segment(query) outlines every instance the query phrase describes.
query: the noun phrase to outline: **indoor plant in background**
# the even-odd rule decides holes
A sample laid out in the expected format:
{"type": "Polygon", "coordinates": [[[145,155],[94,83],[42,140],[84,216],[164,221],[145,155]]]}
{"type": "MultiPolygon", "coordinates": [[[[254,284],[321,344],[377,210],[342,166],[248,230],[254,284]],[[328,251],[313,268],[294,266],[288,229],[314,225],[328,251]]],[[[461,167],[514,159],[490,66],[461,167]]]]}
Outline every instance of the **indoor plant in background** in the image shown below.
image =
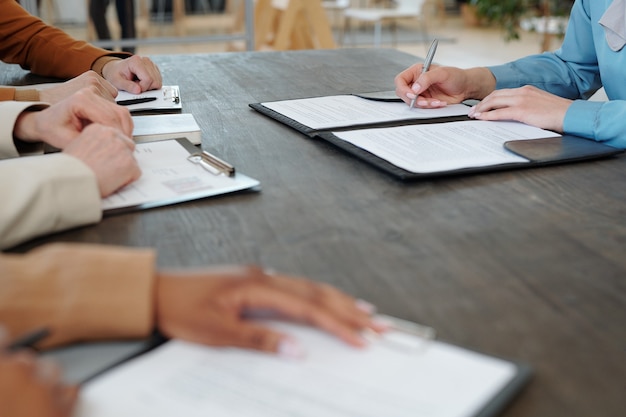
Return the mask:
{"type": "Polygon", "coordinates": [[[484,22],[500,26],[504,31],[505,40],[515,40],[520,38],[520,29],[527,30],[534,30],[543,34],[542,50],[548,50],[552,36],[563,36],[568,17],[574,0],[469,0],[470,4],[474,7],[477,15],[484,22]]]}

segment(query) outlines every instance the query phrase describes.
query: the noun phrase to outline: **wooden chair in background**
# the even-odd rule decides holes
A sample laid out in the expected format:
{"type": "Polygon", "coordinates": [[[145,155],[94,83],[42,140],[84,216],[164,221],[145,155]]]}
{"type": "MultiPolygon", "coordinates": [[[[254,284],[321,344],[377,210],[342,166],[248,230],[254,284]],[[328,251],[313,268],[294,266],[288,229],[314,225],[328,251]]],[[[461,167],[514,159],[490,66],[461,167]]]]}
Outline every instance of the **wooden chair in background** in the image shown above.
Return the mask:
{"type": "MultiPolygon", "coordinates": [[[[254,20],[255,32],[255,50],[285,50],[308,49],[331,49],[336,47],[327,14],[320,0],[256,0],[254,20]]],[[[237,26],[241,27],[243,23],[243,14],[241,10],[235,14],[239,16],[237,26]]]]}
{"type": "Polygon", "coordinates": [[[390,23],[392,35],[392,43],[394,47],[397,42],[397,24],[399,20],[405,19],[417,19],[424,41],[427,39],[427,31],[424,16],[425,5],[427,4],[426,0],[396,0],[390,1],[386,0],[382,5],[380,0],[370,5],[362,7],[348,7],[343,11],[344,17],[344,26],[340,38],[342,44],[346,31],[352,31],[351,23],[355,21],[370,23],[374,25],[374,33],[373,42],[375,47],[380,47],[382,42],[382,27],[384,23],[390,23]]]}

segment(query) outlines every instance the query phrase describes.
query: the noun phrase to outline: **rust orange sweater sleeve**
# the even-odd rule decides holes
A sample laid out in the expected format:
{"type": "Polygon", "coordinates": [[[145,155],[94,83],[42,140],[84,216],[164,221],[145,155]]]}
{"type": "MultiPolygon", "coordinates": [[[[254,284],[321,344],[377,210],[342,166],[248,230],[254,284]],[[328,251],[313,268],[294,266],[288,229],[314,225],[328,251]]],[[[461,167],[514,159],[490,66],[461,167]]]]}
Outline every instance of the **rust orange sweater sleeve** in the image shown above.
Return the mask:
{"type": "Polygon", "coordinates": [[[66,79],[75,77],[91,69],[97,59],[104,56],[127,57],[131,54],[121,53],[116,53],[95,47],[86,42],[74,39],[60,29],[48,25],[36,17],[29,14],[14,0],[0,0],[0,55],[0,59],[7,63],[19,64],[25,69],[39,75],[66,79]]]}

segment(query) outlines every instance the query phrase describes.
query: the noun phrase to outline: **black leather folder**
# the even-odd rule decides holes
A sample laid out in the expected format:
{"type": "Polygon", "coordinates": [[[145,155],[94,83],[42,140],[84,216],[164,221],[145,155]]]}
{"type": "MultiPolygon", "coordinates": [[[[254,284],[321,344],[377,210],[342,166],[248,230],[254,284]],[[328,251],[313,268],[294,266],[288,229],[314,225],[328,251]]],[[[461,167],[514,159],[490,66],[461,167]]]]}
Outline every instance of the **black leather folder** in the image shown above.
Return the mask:
{"type": "MultiPolygon", "coordinates": [[[[432,123],[445,123],[472,120],[465,116],[439,117],[424,119],[406,120],[357,125],[327,129],[314,129],[267,107],[262,103],[253,103],[248,106],[260,113],[286,125],[311,138],[321,139],[331,143],[346,152],[405,182],[424,178],[455,175],[461,175],[560,164],[611,157],[624,152],[624,150],[605,145],[599,142],[570,135],[532,139],[512,140],[505,143],[504,147],[511,152],[522,157],[527,161],[454,169],[450,169],[434,172],[414,172],[400,167],[358,146],[339,138],[335,133],[351,130],[401,126],[432,123]]],[[[370,100],[389,102],[401,100],[391,91],[355,94],[353,95],[370,100]]]]}

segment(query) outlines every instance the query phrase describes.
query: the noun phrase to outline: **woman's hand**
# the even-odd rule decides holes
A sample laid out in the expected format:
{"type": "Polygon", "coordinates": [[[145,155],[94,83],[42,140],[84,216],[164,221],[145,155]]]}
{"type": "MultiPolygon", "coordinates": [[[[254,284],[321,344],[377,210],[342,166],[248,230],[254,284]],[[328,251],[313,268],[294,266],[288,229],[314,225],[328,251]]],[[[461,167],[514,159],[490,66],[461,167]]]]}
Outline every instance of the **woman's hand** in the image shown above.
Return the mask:
{"type": "Polygon", "coordinates": [[[470,110],[469,116],[481,120],[513,120],[525,123],[533,126],[558,132],[562,132],[565,115],[572,101],[549,93],[532,86],[525,86],[520,88],[496,90],[490,94],[470,110]]]}
{"type": "Polygon", "coordinates": [[[445,106],[449,104],[457,104],[468,98],[481,99],[495,88],[495,79],[489,70],[485,68],[463,69],[452,67],[438,67],[433,65],[430,70],[422,74],[422,63],[411,66],[397,75],[394,80],[396,88],[396,94],[408,104],[415,98],[415,106],[422,108],[436,108],[445,106]]]}
{"type": "Polygon", "coordinates": [[[222,346],[228,345],[279,353],[288,356],[298,356],[302,353],[296,341],[288,336],[269,329],[249,320],[249,316],[273,314],[285,319],[316,326],[333,334],[350,344],[357,347],[366,345],[360,333],[365,330],[383,331],[384,327],[372,321],[373,307],[365,302],[356,300],[328,285],[316,283],[305,279],[266,273],[258,267],[226,267],[197,272],[159,272],[157,282],[157,326],[166,336],[184,339],[194,342],[222,346]]]}

